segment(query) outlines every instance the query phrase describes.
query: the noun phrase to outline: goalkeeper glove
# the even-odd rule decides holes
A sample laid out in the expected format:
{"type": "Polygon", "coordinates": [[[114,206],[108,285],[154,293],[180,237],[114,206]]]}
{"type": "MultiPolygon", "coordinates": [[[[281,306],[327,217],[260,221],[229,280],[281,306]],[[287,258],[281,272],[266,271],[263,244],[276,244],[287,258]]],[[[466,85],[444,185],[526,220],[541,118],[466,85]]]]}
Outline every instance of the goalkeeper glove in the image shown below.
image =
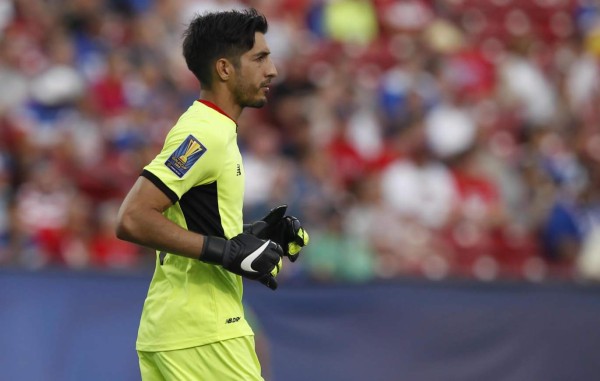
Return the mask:
{"type": "Polygon", "coordinates": [[[284,216],[288,205],[281,205],[271,210],[263,219],[244,226],[244,231],[263,239],[269,239],[280,245],[283,249],[284,255],[288,257],[292,263],[296,261],[302,248],[309,243],[309,235],[296,217],[290,216],[284,216]]]}
{"type": "Polygon", "coordinates": [[[281,271],[283,251],[281,247],[273,241],[260,239],[248,233],[242,233],[229,240],[213,236],[206,236],[204,242],[202,252],[199,259],[204,262],[220,265],[227,270],[235,274],[254,280],[258,280],[274,291],[278,285],[274,277],[281,271]]]}

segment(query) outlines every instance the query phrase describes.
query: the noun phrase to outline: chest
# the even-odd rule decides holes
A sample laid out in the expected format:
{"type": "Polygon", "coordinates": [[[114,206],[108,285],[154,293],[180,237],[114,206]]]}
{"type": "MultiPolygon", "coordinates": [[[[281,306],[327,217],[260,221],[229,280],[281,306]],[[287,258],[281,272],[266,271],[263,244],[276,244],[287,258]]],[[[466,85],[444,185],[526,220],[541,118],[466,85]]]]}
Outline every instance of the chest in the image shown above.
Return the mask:
{"type": "Polygon", "coordinates": [[[219,209],[225,214],[233,218],[241,220],[244,195],[245,173],[241,154],[237,144],[229,144],[227,150],[217,182],[219,209]]]}

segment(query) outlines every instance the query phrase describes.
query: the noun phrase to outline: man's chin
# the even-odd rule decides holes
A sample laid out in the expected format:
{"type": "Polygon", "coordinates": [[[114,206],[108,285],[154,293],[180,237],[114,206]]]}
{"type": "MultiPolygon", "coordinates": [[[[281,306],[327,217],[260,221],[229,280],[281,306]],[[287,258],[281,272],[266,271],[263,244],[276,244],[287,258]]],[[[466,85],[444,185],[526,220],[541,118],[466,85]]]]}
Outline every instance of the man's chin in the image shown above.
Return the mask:
{"type": "Polygon", "coordinates": [[[257,108],[261,108],[267,104],[267,99],[265,98],[263,99],[257,100],[252,102],[248,102],[245,106],[246,107],[257,108]]]}

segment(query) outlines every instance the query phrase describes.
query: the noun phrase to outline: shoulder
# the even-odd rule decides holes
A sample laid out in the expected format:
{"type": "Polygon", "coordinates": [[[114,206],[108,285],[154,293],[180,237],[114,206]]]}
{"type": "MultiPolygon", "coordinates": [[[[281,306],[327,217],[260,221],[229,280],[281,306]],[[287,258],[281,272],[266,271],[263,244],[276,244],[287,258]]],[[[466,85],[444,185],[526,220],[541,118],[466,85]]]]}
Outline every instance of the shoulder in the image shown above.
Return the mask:
{"type": "Polygon", "coordinates": [[[224,120],[220,114],[214,112],[210,109],[198,102],[194,102],[180,118],[170,132],[167,138],[182,141],[192,136],[202,144],[206,146],[222,147],[230,141],[232,129],[235,131],[235,125],[228,119],[224,120]]]}

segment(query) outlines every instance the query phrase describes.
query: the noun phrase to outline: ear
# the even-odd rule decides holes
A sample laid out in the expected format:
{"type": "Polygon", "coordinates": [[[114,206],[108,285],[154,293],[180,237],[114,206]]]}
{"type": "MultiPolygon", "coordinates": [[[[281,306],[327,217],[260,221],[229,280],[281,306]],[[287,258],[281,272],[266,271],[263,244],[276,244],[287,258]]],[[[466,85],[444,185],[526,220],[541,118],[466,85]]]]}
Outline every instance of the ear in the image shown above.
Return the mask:
{"type": "Polygon", "coordinates": [[[217,75],[221,81],[226,81],[229,79],[232,74],[234,70],[232,63],[228,60],[224,58],[221,58],[216,61],[215,66],[216,71],[217,75]]]}

